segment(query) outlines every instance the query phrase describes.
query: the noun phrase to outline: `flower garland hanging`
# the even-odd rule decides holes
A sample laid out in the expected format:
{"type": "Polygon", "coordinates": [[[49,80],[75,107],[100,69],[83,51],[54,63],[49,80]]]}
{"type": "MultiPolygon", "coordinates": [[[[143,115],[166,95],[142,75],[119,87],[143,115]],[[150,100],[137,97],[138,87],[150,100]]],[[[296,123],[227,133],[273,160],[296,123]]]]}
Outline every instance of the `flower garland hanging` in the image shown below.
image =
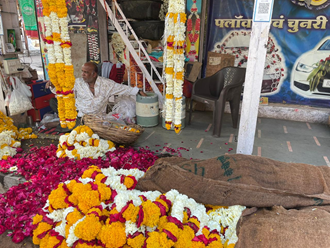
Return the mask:
{"type": "Polygon", "coordinates": [[[312,70],[307,79],[308,82],[309,80],[309,90],[313,92],[314,91],[316,90],[319,84],[323,83],[325,78],[327,78],[326,75],[330,73],[330,54],[327,58],[323,59],[322,59],[313,66],[316,67],[312,70]]]}
{"type": "Polygon", "coordinates": [[[45,36],[46,36],[45,41],[48,52],[48,61],[49,59],[48,71],[51,82],[55,86],[57,95],[59,116],[61,125],[63,128],[67,127],[71,129],[75,127],[77,114],[75,104],[73,89],[75,81],[74,72],[71,56],[71,49],[72,43],[70,42],[70,38],[68,30],[68,23],[66,1],[64,0],[42,0],[46,29],[45,36]]]}
{"type": "Polygon", "coordinates": [[[72,247],[76,248],[89,247],[132,247],[136,248],[169,247],[186,247],[233,248],[238,239],[236,233],[236,225],[245,207],[241,206],[222,207],[218,206],[207,206],[207,208],[175,190],[162,194],[157,191],[150,191],[144,192],[134,189],[137,182],[145,173],[137,169],[117,169],[111,168],[101,169],[96,166],[90,166],[80,178],[59,184],[57,188],[51,192],[45,205],[33,219],[33,242],[41,247],[72,247]]]}
{"type": "Polygon", "coordinates": [[[79,160],[83,158],[90,158],[95,159],[99,157],[103,157],[106,152],[116,150],[113,142],[101,139],[97,134],[94,134],[92,130],[87,126],[79,126],[70,132],[61,136],[60,135],[58,149],[56,154],[58,158],[67,157],[79,160]]]}
{"type": "Polygon", "coordinates": [[[166,41],[166,47],[164,53],[165,60],[164,61],[166,88],[165,115],[165,123],[167,130],[171,129],[174,119],[174,129],[177,134],[181,129],[181,118],[183,89],[182,89],[184,77],[184,62],[185,58],[184,56],[185,34],[186,29],[185,26],[186,19],[185,8],[185,1],[181,0],[169,0],[168,14],[166,13],[164,38],[166,41]]]}

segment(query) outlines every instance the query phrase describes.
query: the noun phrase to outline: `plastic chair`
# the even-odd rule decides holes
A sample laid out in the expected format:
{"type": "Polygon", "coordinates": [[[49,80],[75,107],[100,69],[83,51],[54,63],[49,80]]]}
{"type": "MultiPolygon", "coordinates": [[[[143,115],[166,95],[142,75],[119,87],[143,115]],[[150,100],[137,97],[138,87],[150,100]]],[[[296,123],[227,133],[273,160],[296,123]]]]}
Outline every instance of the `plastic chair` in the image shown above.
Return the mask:
{"type": "Polygon", "coordinates": [[[237,128],[239,112],[239,108],[243,82],[244,84],[246,70],[245,68],[231,67],[225,67],[213,75],[205,78],[200,79],[195,82],[193,86],[192,95],[190,105],[189,120],[188,124],[191,124],[192,108],[193,100],[205,103],[214,105],[213,118],[213,136],[220,137],[223,116],[225,104],[226,101],[229,101],[230,105],[233,127],[237,128]]]}

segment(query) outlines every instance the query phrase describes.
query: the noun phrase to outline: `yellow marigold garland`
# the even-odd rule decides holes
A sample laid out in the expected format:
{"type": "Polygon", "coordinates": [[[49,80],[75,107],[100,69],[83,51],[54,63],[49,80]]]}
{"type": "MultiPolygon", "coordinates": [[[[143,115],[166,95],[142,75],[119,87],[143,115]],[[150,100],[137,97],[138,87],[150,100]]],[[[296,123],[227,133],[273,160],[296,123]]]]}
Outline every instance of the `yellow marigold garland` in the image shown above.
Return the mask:
{"type": "Polygon", "coordinates": [[[122,247],[126,242],[126,238],[125,227],[123,223],[117,222],[113,222],[113,223],[102,226],[102,228],[100,232],[98,237],[106,246],[107,247],[122,247]]]}
{"type": "Polygon", "coordinates": [[[91,177],[94,173],[101,173],[101,171],[99,167],[95,166],[90,166],[87,170],[86,169],[81,177],[83,178],[87,178],[91,177]]]}
{"type": "Polygon", "coordinates": [[[144,212],[144,219],[142,223],[142,225],[147,225],[145,226],[152,227],[157,226],[160,218],[161,214],[159,207],[149,200],[146,201],[142,203],[142,207],[144,212]]]}
{"type": "Polygon", "coordinates": [[[79,238],[88,241],[94,240],[96,238],[102,227],[102,225],[100,222],[98,217],[93,214],[92,214],[90,215],[89,215],[81,222],[77,225],[74,231],[74,234],[79,238]]]}
{"type": "Polygon", "coordinates": [[[138,248],[142,247],[151,248],[155,247],[182,248],[200,247],[215,248],[233,248],[237,241],[237,237],[233,229],[245,207],[239,206],[233,206],[227,209],[215,206],[209,211],[203,206],[174,190],[164,194],[153,192],[144,192],[136,191],[131,195],[118,184],[122,183],[122,176],[128,177],[132,175],[138,180],[145,174],[135,169],[129,170],[100,169],[96,166],[92,166],[83,173],[81,178],[60,184],[50,195],[48,201],[49,207],[54,210],[48,212],[43,208],[43,214],[46,218],[38,214],[33,219],[34,230],[33,235],[33,242],[42,248],[50,245],[63,248],[70,247],[88,248],[90,244],[92,248],[111,247],[138,248]],[[97,181],[96,177],[102,174],[108,178],[104,183],[97,181]],[[70,207],[55,209],[55,205],[60,205],[68,202],[70,207]],[[113,197],[109,194],[104,194],[106,190],[116,192],[113,197]]]}
{"type": "Polygon", "coordinates": [[[70,37],[68,33],[67,6],[65,0],[42,0],[43,8],[43,13],[45,17],[46,35],[46,46],[48,50],[49,58],[49,63],[48,70],[50,79],[56,88],[58,103],[59,101],[58,107],[60,122],[63,128],[67,127],[70,129],[75,128],[77,113],[75,105],[75,99],[73,95],[73,89],[75,80],[73,67],[71,57],[71,46],[70,37]]]}
{"type": "Polygon", "coordinates": [[[62,183],[58,185],[57,189],[53,190],[49,196],[49,202],[50,206],[54,209],[58,209],[65,208],[69,206],[65,201],[65,198],[68,196],[66,192],[63,188],[63,183],[62,183]]]}
{"type": "Polygon", "coordinates": [[[139,235],[133,238],[128,238],[127,240],[127,244],[133,248],[139,248],[143,247],[145,240],[146,239],[143,234],[139,234],[139,235]]]}
{"type": "Polygon", "coordinates": [[[147,248],[160,248],[158,247],[165,248],[170,248],[174,246],[174,242],[170,239],[168,239],[167,235],[164,233],[154,232],[152,232],[148,234],[149,236],[147,240],[147,248]]]}

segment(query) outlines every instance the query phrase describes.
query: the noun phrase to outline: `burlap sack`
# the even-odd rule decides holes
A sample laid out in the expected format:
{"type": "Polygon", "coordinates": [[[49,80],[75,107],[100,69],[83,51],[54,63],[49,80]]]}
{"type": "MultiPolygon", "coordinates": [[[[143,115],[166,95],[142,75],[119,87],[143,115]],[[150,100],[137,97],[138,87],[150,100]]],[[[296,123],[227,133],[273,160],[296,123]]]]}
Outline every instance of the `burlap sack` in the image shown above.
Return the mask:
{"type": "Polygon", "coordinates": [[[194,62],[188,61],[190,62],[185,63],[185,79],[191,82],[195,82],[196,81],[199,74],[201,70],[202,64],[203,63],[198,62],[194,62]]]}
{"type": "Polygon", "coordinates": [[[298,210],[313,210],[317,209],[319,210],[323,210],[330,213],[330,205],[321,205],[317,206],[307,206],[298,208],[298,210]]]}
{"type": "Polygon", "coordinates": [[[322,247],[329,247],[330,245],[329,225],[330,221],[330,213],[320,209],[310,210],[287,210],[282,207],[273,207],[271,210],[261,209],[249,216],[243,217],[241,219],[237,226],[238,241],[235,246],[235,248],[283,248],[322,247]]]}
{"type": "Polygon", "coordinates": [[[208,52],[207,62],[206,71],[206,77],[212,76],[214,74],[221,69],[230,66],[234,66],[235,58],[235,56],[234,55],[226,54],[221,54],[214,52],[208,52]]]}
{"type": "Polygon", "coordinates": [[[291,208],[318,205],[330,205],[330,193],[328,185],[330,184],[330,168],[323,166],[315,166],[306,164],[288,163],[273,160],[256,156],[236,154],[232,155],[224,155],[216,158],[205,160],[187,160],[184,162],[175,158],[163,158],[156,161],[155,165],[148,170],[144,177],[140,179],[137,185],[137,189],[142,190],[158,190],[162,192],[166,192],[172,189],[177,189],[180,193],[185,194],[198,202],[206,204],[231,206],[232,205],[240,205],[252,207],[271,207],[275,205],[280,205],[286,208],[291,208]]]}

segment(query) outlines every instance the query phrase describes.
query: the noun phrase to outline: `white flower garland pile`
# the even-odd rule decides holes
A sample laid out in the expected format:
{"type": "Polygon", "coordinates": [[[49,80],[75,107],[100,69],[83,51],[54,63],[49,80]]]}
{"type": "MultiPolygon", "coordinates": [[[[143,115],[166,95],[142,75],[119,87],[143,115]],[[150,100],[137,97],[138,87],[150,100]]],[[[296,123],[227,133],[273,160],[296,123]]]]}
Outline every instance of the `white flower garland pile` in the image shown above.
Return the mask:
{"type": "Polygon", "coordinates": [[[91,158],[95,159],[99,157],[103,157],[108,151],[112,151],[116,150],[115,146],[113,142],[102,139],[96,134],[92,133],[92,132],[88,127],[84,126],[79,126],[69,133],[61,136],[60,135],[58,149],[56,154],[58,158],[64,157],[68,157],[74,159],[91,158]]]}
{"type": "Polygon", "coordinates": [[[3,158],[9,157],[13,157],[17,152],[16,148],[20,147],[22,142],[16,141],[17,136],[15,132],[11,131],[2,131],[0,134],[0,160],[3,158]]]}

